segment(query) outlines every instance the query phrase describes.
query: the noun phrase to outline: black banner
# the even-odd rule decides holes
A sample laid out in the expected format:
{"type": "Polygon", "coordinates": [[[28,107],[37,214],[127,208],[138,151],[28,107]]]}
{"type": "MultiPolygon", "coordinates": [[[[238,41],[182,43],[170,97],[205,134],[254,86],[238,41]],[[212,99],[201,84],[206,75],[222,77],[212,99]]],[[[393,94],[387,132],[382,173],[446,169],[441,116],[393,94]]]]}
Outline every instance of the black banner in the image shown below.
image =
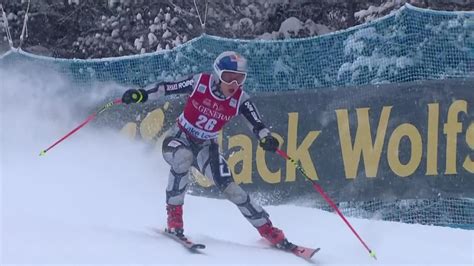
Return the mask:
{"type": "MultiPolygon", "coordinates": [[[[259,109],[264,121],[282,144],[281,148],[300,163],[309,176],[317,180],[335,201],[359,201],[405,199],[420,199],[442,197],[465,197],[474,198],[474,110],[471,106],[474,102],[474,80],[447,80],[355,87],[329,88],[281,93],[263,93],[254,95],[253,99],[259,109]]],[[[235,180],[247,190],[253,192],[263,192],[271,202],[277,203],[314,195],[311,185],[298,172],[293,165],[277,155],[264,152],[240,116],[224,129],[221,140],[221,147],[234,174],[235,180]]],[[[167,115],[162,125],[172,124],[184,102],[182,98],[165,103],[174,110],[167,115]]],[[[214,194],[216,189],[194,187],[194,193],[214,194]]],[[[198,183],[207,188],[209,183],[198,176],[198,183]]]]}

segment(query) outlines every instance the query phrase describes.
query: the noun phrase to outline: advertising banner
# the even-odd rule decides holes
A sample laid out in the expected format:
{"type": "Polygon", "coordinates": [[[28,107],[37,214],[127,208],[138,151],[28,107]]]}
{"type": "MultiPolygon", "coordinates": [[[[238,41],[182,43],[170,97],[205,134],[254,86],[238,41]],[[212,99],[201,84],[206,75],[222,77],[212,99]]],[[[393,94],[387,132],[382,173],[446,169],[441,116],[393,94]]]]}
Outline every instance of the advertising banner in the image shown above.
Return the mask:
{"type": "MultiPolygon", "coordinates": [[[[281,148],[300,163],[310,177],[318,181],[335,201],[358,201],[408,199],[424,199],[440,197],[474,198],[474,94],[474,80],[446,80],[368,86],[335,88],[273,93],[260,93],[252,96],[264,121],[281,143],[281,148]]],[[[272,202],[276,203],[299,199],[305,196],[314,196],[315,192],[308,181],[303,178],[292,164],[275,154],[264,152],[258,145],[258,141],[246,125],[243,117],[238,117],[228,124],[220,137],[221,147],[236,181],[250,192],[261,192],[272,202]]],[[[157,127],[156,122],[163,127],[173,123],[182,107],[183,97],[166,101],[166,108],[148,109],[156,114],[135,122],[139,128],[157,127]],[[161,121],[151,118],[162,117],[161,121]]],[[[195,175],[199,185],[193,188],[194,193],[215,194],[216,190],[209,181],[199,175],[195,175]]],[[[160,128],[146,138],[156,138],[160,128]]]]}

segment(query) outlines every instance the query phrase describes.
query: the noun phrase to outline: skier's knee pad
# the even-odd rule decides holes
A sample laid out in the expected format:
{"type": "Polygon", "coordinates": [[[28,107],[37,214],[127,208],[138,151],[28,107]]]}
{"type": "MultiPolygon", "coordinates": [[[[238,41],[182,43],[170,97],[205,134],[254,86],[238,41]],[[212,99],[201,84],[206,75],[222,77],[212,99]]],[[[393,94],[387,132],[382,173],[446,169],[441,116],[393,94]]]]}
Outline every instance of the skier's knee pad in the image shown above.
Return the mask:
{"type": "Polygon", "coordinates": [[[177,173],[184,173],[188,171],[191,167],[194,160],[194,156],[190,148],[185,145],[181,142],[177,140],[173,139],[168,139],[163,142],[163,157],[167,163],[171,166],[172,170],[177,173]]]}

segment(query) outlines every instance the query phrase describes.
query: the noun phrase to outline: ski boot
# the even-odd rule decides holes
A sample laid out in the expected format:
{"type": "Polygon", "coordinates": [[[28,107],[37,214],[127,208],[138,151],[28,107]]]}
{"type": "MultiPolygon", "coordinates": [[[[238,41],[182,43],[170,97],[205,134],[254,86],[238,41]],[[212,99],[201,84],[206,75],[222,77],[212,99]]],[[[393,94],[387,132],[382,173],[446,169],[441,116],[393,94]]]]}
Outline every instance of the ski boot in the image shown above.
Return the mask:
{"type": "Polygon", "coordinates": [[[184,237],[183,222],[183,217],[182,219],[183,214],[182,205],[172,205],[168,204],[166,208],[168,217],[167,218],[167,227],[166,232],[177,236],[177,237],[182,238],[184,237]]]}
{"type": "Polygon", "coordinates": [[[292,250],[297,247],[296,246],[288,241],[285,236],[282,230],[279,229],[275,227],[270,223],[272,222],[269,222],[265,224],[257,228],[257,229],[262,237],[269,241],[271,244],[277,248],[285,250],[292,250]]]}

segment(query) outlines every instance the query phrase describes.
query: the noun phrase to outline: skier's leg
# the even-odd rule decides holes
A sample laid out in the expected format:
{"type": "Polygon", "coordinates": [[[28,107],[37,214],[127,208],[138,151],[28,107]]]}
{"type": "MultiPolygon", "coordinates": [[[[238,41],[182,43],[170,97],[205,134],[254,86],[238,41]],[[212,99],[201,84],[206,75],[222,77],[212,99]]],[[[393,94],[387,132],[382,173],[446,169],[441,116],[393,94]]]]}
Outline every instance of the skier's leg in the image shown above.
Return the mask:
{"type": "Polygon", "coordinates": [[[217,187],[221,190],[226,197],[237,206],[244,217],[258,230],[261,235],[275,245],[287,240],[286,239],[282,231],[277,228],[272,226],[268,213],[258,204],[254,200],[250,198],[249,194],[236,184],[225,160],[218,150],[218,145],[214,143],[201,150],[197,156],[197,162],[201,172],[207,176],[212,178],[217,187]]]}
{"type": "Polygon", "coordinates": [[[183,212],[182,207],[188,183],[190,182],[189,177],[189,170],[193,162],[194,157],[189,144],[186,139],[180,136],[179,133],[164,138],[162,150],[164,159],[171,167],[169,174],[168,183],[166,190],[166,197],[168,220],[168,229],[172,231],[180,231],[182,234],[183,224],[182,214],[183,212]]]}

